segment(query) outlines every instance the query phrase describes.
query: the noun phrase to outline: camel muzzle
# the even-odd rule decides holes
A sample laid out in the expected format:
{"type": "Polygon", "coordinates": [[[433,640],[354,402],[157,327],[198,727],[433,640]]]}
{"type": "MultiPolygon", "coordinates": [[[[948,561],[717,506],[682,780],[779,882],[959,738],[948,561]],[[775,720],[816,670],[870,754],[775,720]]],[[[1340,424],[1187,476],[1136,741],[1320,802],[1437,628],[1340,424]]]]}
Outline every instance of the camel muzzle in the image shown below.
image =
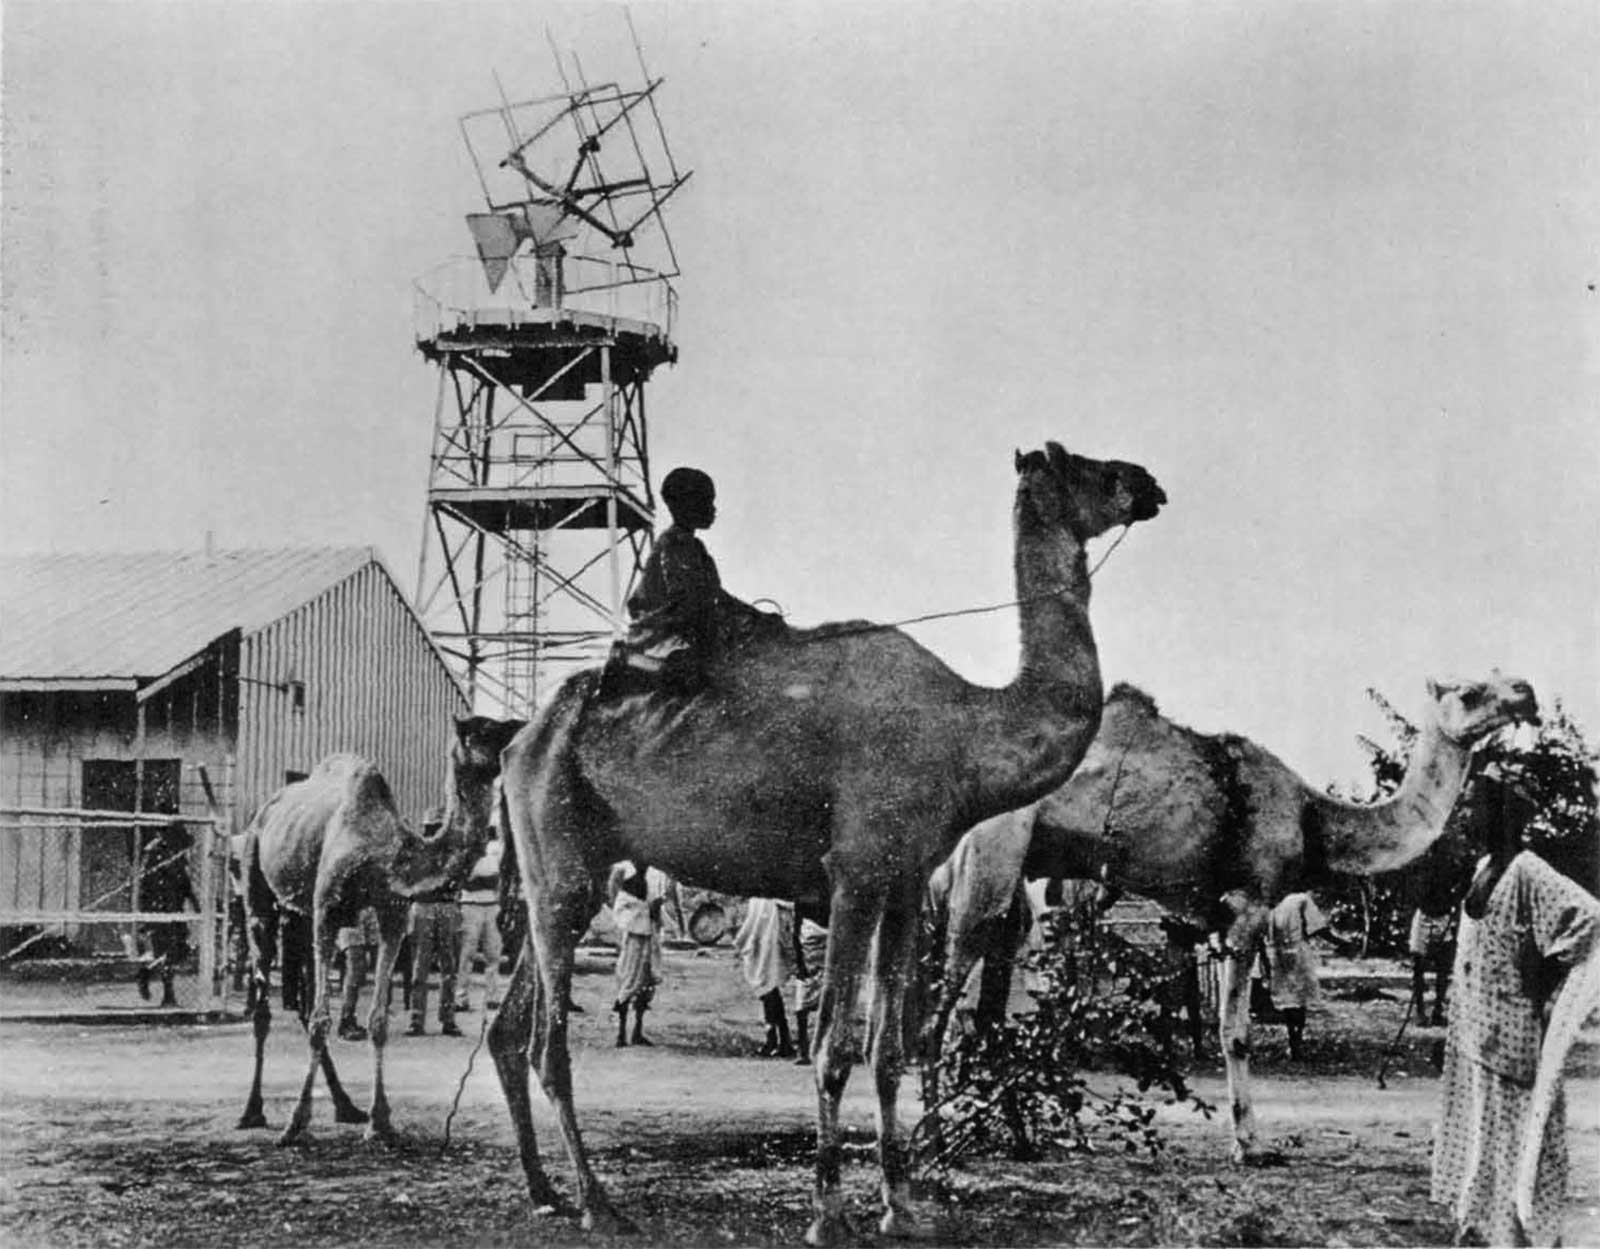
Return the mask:
{"type": "Polygon", "coordinates": [[[1143,489],[1137,492],[1136,499],[1132,513],[1132,519],[1135,523],[1152,519],[1158,515],[1160,510],[1168,501],[1165,491],[1152,478],[1143,489]]]}

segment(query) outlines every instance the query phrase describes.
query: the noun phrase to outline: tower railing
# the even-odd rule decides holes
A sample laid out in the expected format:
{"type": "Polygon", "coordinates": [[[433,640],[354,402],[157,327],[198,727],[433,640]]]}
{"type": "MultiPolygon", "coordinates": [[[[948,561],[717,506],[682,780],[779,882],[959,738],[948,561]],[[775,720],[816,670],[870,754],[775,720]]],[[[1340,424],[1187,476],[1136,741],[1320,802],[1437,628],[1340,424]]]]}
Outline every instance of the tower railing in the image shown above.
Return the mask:
{"type": "Polygon", "coordinates": [[[610,319],[626,330],[671,340],[676,325],[677,293],[668,277],[654,270],[582,256],[565,258],[565,290],[557,306],[536,304],[537,261],[526,254],[512,259],[498,288],[491,292],[480,259],[460,256],[444,262],[414,282],[414,333],[419,342],[432,340],[440,335],[477,329],[549,324],[561,320],[563,313],[610,319]]]}

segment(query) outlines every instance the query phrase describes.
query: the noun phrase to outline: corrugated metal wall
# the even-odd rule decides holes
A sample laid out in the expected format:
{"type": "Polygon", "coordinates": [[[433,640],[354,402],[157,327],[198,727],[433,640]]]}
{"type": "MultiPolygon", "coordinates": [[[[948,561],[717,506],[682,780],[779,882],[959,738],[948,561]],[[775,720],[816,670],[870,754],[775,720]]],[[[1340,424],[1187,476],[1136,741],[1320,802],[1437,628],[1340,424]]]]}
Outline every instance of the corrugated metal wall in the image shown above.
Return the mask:
{"type": "Polygon", "coordinates": [[[413,819],[441,800],[453,716],[467,714],[467,704],[421,626],[382,567],[374,561],[300,608],[242,639],[237,777],[238,815],[241,826],[293,771],[306,772],[328,754],[349,750],[373,760],[387,777],[403,815],[413,819]],[[304,703],[297,709],[293,691],[277,688],[292,680],[304,683],[304,703]]]}

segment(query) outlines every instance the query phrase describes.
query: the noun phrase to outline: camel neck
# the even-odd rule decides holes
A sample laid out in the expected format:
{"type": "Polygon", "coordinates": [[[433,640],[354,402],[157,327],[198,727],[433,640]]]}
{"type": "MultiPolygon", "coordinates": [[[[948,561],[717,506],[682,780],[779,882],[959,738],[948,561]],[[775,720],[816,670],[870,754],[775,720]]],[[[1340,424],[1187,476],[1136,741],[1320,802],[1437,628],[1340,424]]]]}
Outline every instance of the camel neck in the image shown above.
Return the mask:
{"type": "Polygon", "coordinates": [[[1099,678],[1097,655],[1089,622],[1090,587],[1085,550],[1077,542],[1062,538],[1036,538],[1031,541],[1019,540],[1014,563],[1015,587],[1019,604],[1020,656],[1017,685],[1078,684],[1091,676],[1098,690],[1099,678]]]}
{"type": "Polygon", "coordinates": [[[1452,740],[1436,723],[1430,722],[1421,730],[1409,760],[1405,776],[1395,793],[1383,802],[1366,805],[1343,803],[1321,796],[1328,846],[1328,865],[1336,871],[1370,873],[1395,870],[1421,855],[1439,838],[1464,784],[1472,748],[1452,740]]]}
{"type": "Polygon", "coordinates": [[[468,780],[452,763],[446,784],[446,804],[436,836],[411,837],[391,868],[391,877],[406,895],[453,892],[464,881],[483,851],[492,813],[493,785],[468,780]]]}
{"type": "Polygon", "coordinates": [[[973,821],[1029,803],[1063,783],[1080,761],[1098,727],[1104,690],[1089,615],[1090,585],[1084,546],[1059,526],[1048,528],[1032,524],[1019,506],[1016,523],[1015,582],[1018,601],[1021,650],[1017,677],[1004,689],[989,691],[979,701],[971,732],[975,763],[970,811],[973,821]]]}

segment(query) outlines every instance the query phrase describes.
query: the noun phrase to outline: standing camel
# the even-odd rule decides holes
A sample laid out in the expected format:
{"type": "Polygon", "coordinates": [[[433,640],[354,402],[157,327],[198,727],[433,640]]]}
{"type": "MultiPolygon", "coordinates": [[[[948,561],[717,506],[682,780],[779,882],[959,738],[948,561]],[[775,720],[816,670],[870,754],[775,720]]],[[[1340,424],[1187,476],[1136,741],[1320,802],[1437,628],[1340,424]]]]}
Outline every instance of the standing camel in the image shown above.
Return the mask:
{"type": "Polygon", "coordinates": [[[408,897],[463,880],[487,843],[501,752],[523,723],[475,716],[458,720],[448,754],[445,805],[438,829],[419,835],[402,823],[387,782],[373,764],[354,754],[337,754],[321,762],[306,779],[284,786],[260,809],[247,832],[243,851],[244,901],[254,984],[254,1067],[251,1088],[239,1128],[265,1127],[261,1088],[264,1048],[270,1025],[268,980],[276,950],[279,915],[310,917],[315,965],[315,1001],[306,1020],[311,1060],[294,1114],[278,1144],[291,1144],[309,1123],[314,1077],[321,1066],[339,1123],[367,1123],[367,1138],[391,1139],[392,1126],[383,1084],[383,1061],[393,968],[406,926],[408,897]],[[375,1074],[370,1116],[355,1106],[339,1083],[327,1045],[335,939],[339,928],[353,925],[366,906],[376,909],[380,941],[369,1027],[375,1074]]]}
{"type": "MultiPolygon", "coordinates": [[[[1287,894],[1328,884],[1334,874],[1369,875],[1396,870],[1417,858],[1439,838],[1465,783],[1473,747],[1500,728],[1519,721],[1538,722],[1536,697],[1527,682],[1495,673],[1485,682],[1428,683],[1429,705],[1400,787],[1390,798],[1367,806],[1343,802],[1313,788],[1272,753],[1239,735],[1204,735],[1167,720],[1143,691],[1119,683],[1106,700],[1101,727],[1081,766],[1065,784],[1033,806],[1008,813],[972,828],[940,873],[949,875],[944,991],[928,1035],[939,1039],[976,960],[986,959],[985,987],[1008,982],[1016,938],[1001,935],[1007,908],[1022,880],[1043,877],[1092,878],[1145,898],[1226,937],[1219,1029],[1232,1109],[1235,1160],[1245,1161],[1254,1145],[1255,1126],[1248,1081],[1248,962],[1271,908],[1287,894]],[[989,957],[1006,973],[988,974],[989,957]]],[[[993,1022],[1005,1008],[992,989],[978,1019],[993,1022]]]]}
{"type": "Polygon", "coordinates": [[[597,697],[594,671],[570,678],[505,753],[503,784],[533,939],[534,962],[523,959],[489,1036],[532,1195],[538,1205],[556,1202],[539,1161],[530,1114],[528,1064],[536,1061],[576,1170],[585,1227],[626,1227],[590,1168],[572,1102],[566,1011],[575,942],[610,863],[627,858],[657,866],[681,881],[740,896],[777,897],[829,913],[829,938],[817,1024],[818,1147],[811,1243],[832,1243],[843,1234],[838,1115],[855,1039],[855,1004],[870,945],[876,951],[867,1051],[876,1084],[884,1233],[911,1231],[908,1178],[895,1118],[902,1064],[901,1013],[927,874],[973,822],[1041,797],[1071,774],[1098,728],[1103,692],[1090,622],[1086,541],[1111,529],[1155,517],[1166,497],[1149,473],[1134,464],[1074,457],[1055,443],[1015,458],[1014,563],[1022,646],[1019,675],[1002,690],[972,686],[900,630],[857,622],[753,640],[713,665],[706,690],[691,697],[597,697]]]}

